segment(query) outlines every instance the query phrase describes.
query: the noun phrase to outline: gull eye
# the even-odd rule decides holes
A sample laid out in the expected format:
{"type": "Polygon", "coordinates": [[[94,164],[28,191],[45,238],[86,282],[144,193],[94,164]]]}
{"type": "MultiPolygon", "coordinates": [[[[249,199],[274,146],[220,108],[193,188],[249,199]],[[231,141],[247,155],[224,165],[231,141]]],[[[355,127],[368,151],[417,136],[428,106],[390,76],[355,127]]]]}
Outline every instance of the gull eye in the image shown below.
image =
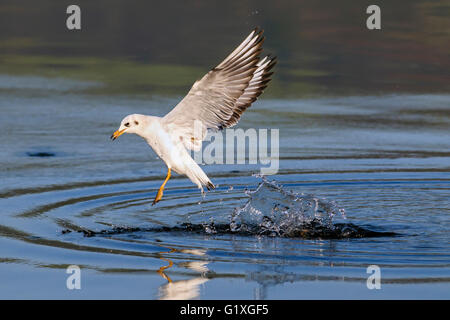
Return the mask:
{"type": "Polygon", "coordinates": [[[126,127],[130,127],[130,123],[128,122],[124,124],[126,127]]]}
{"type": "Polygon", "coordinates": [[[139,122],[138,121],[134,121],[135,125],[139,125],[139,122]]]}

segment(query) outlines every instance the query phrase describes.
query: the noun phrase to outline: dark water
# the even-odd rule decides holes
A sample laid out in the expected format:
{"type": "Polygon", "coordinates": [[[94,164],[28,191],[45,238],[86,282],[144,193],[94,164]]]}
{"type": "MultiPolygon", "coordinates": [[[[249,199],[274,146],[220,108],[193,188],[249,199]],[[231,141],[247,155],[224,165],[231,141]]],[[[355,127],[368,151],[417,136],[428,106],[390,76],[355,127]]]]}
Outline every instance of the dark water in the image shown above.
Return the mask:
{"type": "Polygon", "coordinates": [[[450,102],[448,70],[448,5],[443,1],[411,1],[381,2],[384,29],[377,34],[364,30],[364,6],[353,0],[341,6],[329,1],[272,4],[268,2],[223,5],[221,10],[212,2],[168,8],[164,3],[121,5],[106,5],[101,1],[80,2],[85,8],[86,26],[81,33],[72,34],[57,25],[65,19],[53,20],[61,8],[44,0],[39,17],[23,3],[7,1],[0,6],[0,124],[2,135],[0,158],[0,298],[274,299],[369,298],[417,298],[450,299],[450,165],[450,102]],[[242,118],[239,128],[276,128],[280,130],[280,170],[275,176],[258,177],[260,165],[210,165],[202,167],[218,188],[204,197],[186,178],[176,175],[168,182],[163,201],[152,207],[155,192],[165,177],[165,166],[138,136],[123,136],[113,143],[108,139],[124,116],[133,112],[163,116],[180,98],[195,79],[212,66],[256,24],[267,29],[267,48],[280,57],[273,83],[262,97],[242,118]],[[82,269],[81,290],[67,290],[67,266],[76,264],[82,269]],[[369,265],[379,265],[381,272],[381,290],[369,290],[366,284],[369,265]],[[213,48],[209,48],[212,39],[220,39],[213,48]]]}

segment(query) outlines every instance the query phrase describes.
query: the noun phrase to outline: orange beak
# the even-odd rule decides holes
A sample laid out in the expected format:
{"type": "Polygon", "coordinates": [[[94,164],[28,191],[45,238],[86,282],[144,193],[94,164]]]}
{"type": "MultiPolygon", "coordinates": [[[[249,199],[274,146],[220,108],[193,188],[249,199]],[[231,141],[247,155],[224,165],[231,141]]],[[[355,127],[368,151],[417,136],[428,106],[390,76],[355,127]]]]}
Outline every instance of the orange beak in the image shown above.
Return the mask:
{"type": "Polygon", "coordinates": [[[124,133],[126,129],[121,129],[123,130],[118,130],[113,133],[110,138],[113,140],[117,139],[118,137],[124,133]]]}

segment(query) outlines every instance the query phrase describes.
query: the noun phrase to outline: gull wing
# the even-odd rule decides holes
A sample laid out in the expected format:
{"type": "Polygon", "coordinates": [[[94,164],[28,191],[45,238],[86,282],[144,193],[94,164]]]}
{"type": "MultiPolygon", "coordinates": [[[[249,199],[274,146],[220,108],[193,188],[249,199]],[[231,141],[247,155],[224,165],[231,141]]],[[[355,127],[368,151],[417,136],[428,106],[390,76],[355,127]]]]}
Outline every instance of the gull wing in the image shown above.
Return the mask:
{"type": "Polygon", "coordinates": [[[244,111],[253,103],[266,87],[272,74],[271,69],[276,64],[276,58],[266,57],[262,59],[258,58],[264,41],[263,32],[255,29],[250,34],[228,57],[199,80],[195,82],[191,89],[181,102],[162,119],[163,125],[176,141],[181,141],[187,149],[199,150],[208,129],[219,130],[235,125],[244,111]]]}

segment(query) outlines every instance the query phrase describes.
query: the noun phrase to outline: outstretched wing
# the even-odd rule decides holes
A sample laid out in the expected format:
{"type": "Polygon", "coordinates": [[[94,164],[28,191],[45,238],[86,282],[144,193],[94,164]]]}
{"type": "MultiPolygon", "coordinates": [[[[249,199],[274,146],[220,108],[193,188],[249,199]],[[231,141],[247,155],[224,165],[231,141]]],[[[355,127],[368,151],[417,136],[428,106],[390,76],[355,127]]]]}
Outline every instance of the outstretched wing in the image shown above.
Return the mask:
{"type": "Polygon", "coordinates": [[[259,56],[261,52],[264,39],[262,30],[255,29],[224,61],[210,71],[201,79],[195,82],[190,91],[179,104],[162,119],[162,123],[174,138],[182,142],[186,148],[194,150],[199,149],[208,129],[220,130],[235,125],[244,111],[253,103],[266,87],[272,74],[269,70],[277,63],[275,58],[266,57],[260,60],[259,56]]]}

